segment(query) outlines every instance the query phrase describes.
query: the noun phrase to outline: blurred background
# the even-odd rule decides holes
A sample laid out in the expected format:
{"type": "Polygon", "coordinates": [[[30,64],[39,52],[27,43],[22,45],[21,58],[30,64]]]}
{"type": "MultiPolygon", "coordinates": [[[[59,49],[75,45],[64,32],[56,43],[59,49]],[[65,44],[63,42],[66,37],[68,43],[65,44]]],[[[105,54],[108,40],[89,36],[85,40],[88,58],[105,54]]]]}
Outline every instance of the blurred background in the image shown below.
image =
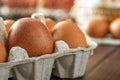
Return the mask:
{"type": "Polygon", "coordinates": [[[11,19],[16,19],[27,16],[31,16],[32,13],[40,12],[44,13],[46,17],[50,17],[54,19],[57,19],[57,17],[62,17],[60,18],[68,17],[68,14],[70,10],[74,4],[74,0],[61,0],[63,1],[59,0],[0,0],[0,17],[1,15],[4,19],[13,18],[11,19]]]}
{"type": "Polygon", "coordinates": [[[48,17],[56,21],[57,22],[63,20],[69,19],[73,21],[81,27],[82,27],[85,33],[90,37],[94,39],[99,43],[106,44],[106,43],[113,44],[120,44],[119,40],[116,39],[119,39],[120,37],[120,28],[118,27],[120,22],[119,23],[120,11],[120,4],[119,6],[120,1],[118,0],[81,0],[44,0],[0,0],[0,16],[3,17],[4,21],[6,19],[12,19],[16,20],[22,17],[29,17],[34,13],[42,13],[46,16],[44,17],[48,17]],[[113,30],[112,24],[114,21],[117,26],[116,29],[113,30]],[[114,20],[118,19],[118,21],[117,22],[114,20]],[[113,41],[115,38],[116,40],[117,41],[113,41]],[[107,40],[106,38],[107,36],[107,40]]]}

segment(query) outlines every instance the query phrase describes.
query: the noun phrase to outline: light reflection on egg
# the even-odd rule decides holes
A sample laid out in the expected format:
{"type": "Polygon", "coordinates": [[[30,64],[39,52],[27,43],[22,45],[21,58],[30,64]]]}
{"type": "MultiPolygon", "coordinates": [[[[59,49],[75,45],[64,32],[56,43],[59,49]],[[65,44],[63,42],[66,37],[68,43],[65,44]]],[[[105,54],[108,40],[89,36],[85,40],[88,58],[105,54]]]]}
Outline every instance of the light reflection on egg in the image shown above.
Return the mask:
{"type": "Polygon", "coordinates": [[[7,20],[4,20],[5,29],[7,34],[9,33],[9,30],[15,21],[16,20],[9,19],[5,19],[7,20]]]}
{"type": "Polygon", "coordinates": [[[111,22],[110,27],[110,32],[113,38],[119,38],[120,40],[120,18],[119,18],[115,19],[115,20],[111,22]]]}

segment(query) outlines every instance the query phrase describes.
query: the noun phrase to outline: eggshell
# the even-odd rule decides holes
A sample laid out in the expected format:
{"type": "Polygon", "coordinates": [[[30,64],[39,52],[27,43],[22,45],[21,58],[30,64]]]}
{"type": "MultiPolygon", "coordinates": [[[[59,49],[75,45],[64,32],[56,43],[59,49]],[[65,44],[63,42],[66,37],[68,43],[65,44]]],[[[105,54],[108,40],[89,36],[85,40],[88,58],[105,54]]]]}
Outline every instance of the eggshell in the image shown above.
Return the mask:
{"type": "Polygon", "coordinates": [[[36,0],[7,0],[7,6],[10,8],[35,8],[36,4],[36,0]]]}
{"type": "Polygon", "coordinates": [[[115,20],[111,22],[110,26],[109,30],[110,28],[110,32],[114,38],[119,38],[120,40],[120,18],[119,18],[115,19],[115,20]]]}
{"type": "Polygon", "coordinates": [[[62,21],[58,23],[54,26],[52,31],[53,37],[55,41],[62,40],[66,42],[69,46],[71,48],[75,48],[79,47],[86,48],[88,46],[87,43],[86,38],[82,31],[81,30],[77,25],[72,22],[68,21],[62,21]]]}
{"type": "Polygon", "coordinates": [[[48,26],[49,31],[53,31],[52,30],[56,23],[55,21],[49,18],[47,18],[45,19],[46,23],[47,28],[48,26]]]}
{"type": "Polygon", "coordinates": [[[65,9],[70,10],[72,7],[74,3],[74,0],[61,0],[63,1],[59,0],[39,0],[40,4],[40,7],[54,9],[65,9]]]}
{"type": "Polygon", "coordinates": [[[4,23],[7,34],[9,33],[9,30],[11,26],[12,26],[15,21],[11,19],[6,19],[8,20],[4,20],[4,23]]]}
{"type": "Polygon", "coordinates": [[[101,19],[95,18],[97,19],[93,19],[89,21],[85,29],[86,34],[90,36],[90,37],[99,38],[104,38],[107,34],[109,31],[109,26],[108,22],[104,19],[100,18],[101,19]]]}
{"type": "Polygon", "coordinates": [[[9,49],[16,46],[19,46],[25,49],[28,53],[29,57],[34,57],[39,56],[45,54],[49,54],[53,53],[54,49],[54,41],[51,34],[50,33],[43,23],[36,19],[30,18],[22,18],[20,19],[13,24],[10,30],[8,37],[8,43],[9,49]]]}
{"type": "Polygon", "coordinates": [[[4,45],[1,41],[0,43],[0,63],[3,63],[7,61],[8,57],[5,46],[4,45]]]}

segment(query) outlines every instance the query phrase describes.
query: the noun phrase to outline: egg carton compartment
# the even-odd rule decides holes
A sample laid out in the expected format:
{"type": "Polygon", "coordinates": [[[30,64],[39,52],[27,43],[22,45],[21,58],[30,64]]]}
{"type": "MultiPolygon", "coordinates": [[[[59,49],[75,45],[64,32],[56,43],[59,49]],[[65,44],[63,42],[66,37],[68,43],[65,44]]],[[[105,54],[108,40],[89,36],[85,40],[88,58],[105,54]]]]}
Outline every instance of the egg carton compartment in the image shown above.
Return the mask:
{"type": "MultiPolygon", "coordinates": [[[[96,48],[97,44],[93,42],[91,42],[90,41],[89,46],[88,48],[80,48],[80,47],[73,49],[68,49],[70,48],[66,46],[67,50],[66,50],[63,52],[61,53],[65,53],[63,54],[65,55],[58,58],[55,60],[55,65],[54,63],[55,68],[53,72],[54,75],[61,78],[75,78],[83,76],[85,72],[86,66],[89,56],[93,54],[93,50],[96,48]]],[[[59,43],[65,45],[64,44],[63,42],[59,43]]],[[[60,48],[59,49],[59,44],[58,47],[58,52],[60,48]]],[[[63,49],[66,47],[64,45],[63,49]]]]}
{"type": "Polygon", "coordinates": [[[8,80],[8,79],[10,76],[11,71],[13,66],[14,66],[14,63],[1,63],[0,66],[0,72],[1,70],[0,76],[0,80],[8,80]]]}
{"type": "Polygon", "coordinates": [[[4,64],[0,64],[0,71],[2,71],[2,73],[0,73],[0,80],[8,80],[8,78],[13,77],[14,77],[15,80],[50,80],[50,78],[54,62],[56,58],[63,55],[64,54],[58,53],[54,53],[50,55],[50,54],[45,55],[37,57],[29,58],[26,51],[22,48],[18,47],[14,47],[10,50],[9,57],[9,62],[4,64]]]}
{"type": "Polygon", "coordinates": [[[0,80],[6,80],[10,77],[14,77],[17,80],[50,80],[51,73],[54,67],[55,70],[53,72],[55,75],[61,78],[73,78],[81,76],[84,74],[85,69],[88,59],[89,55],[93,53],[93,49],[97,48],[96,47],[96,44],[94,42],[90,42],[93,43],[88,46],[90,47],[85,49],[79,48],[73,49],[69,49],[67,44],[66,43],[62,41],[58,41],[57,43],[56,41],[56,52],[52,54],[49,54],[37,57],[29,58],[25,50],[19,47],[14,47],[10,50],[9,61],[10,62],[5,63],[1,63],[0,66],[0,71],[2,71],[2,73],[0,73],[0,80]]]}

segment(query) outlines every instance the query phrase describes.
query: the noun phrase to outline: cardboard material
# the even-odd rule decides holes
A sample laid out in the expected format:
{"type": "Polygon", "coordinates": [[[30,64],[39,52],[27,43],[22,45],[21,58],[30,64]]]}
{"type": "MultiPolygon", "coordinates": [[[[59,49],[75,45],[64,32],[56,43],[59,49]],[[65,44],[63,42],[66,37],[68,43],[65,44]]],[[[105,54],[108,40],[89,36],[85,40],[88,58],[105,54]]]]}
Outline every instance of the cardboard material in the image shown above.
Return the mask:
{"type": "Polygon", "coordinates": [[[66,48],[68,47],[63,46],[64,44],[64,42],[61,42],[60,45],[63,44],[62,46],[58,46],[58,48],[61,47],[64,49],[66,49],[66,51],[62,51],[62,49],[59,50],[60,53],[61,51],[63,55],[64,52],[64,56],[62,56],[56,59],[55,62],[55,66],[54,75],[58,76],[56,77],[65,78],[74,78],[79,77],[84,75],[86,67],[87,62],[90,55],[93,54],[93,50],[96,48],[97,44],[93,42],[89,43],[89,47],[87,48],[81,48],[79,47],[75,49],[71,49],[67,50],[66,48]]]}
{"type": "Polygon", "coordinates": [[[17,80],[49,80],[51,75],[52,70],[54,62],[57,57],[61,56],[61,54],[59,53],[54,53],[50,55],[50,54],[45,55],[37,57],[28,58],[28,56],[26,52],[23,48],[17,47],[13,47],[10,52],[9,57],[10,55],[9,60],[14,63],[16,64],[12,67],[13,71],[13,77],[17,80]],[[16,55],[17,54],[19,55],[16,55]]]}
{"type": "Polygon", "coordinates": [[[95,49],[97,45],[93,42],[92,41],[90,45],[89,43],[89,47],[85,49],[86,48],[83,48],[69,49],[68,45],[63,41],[57,41],[56,44],[56,52],[52,54],[47,54],[42,56],[29,58],[27,55],[26,51],[22,48],[18,47],[14,47],[10,50],[9,59],[10,61],[6,63],[1,63],[0,66],[0,71],[2,71],[2,73],[0,73],[0,80],[6,80],[10,77],[11,73],[13,78],[14,77],[17,80],[50,80],[51,73],[53,69],[53,65],[55,69],[55,71],[53,71],[54,75],[55,75],[61,78],[74,78],[82,76],[84,74],[86,66],[89,56],[93,53],[93,49],[95,49]],[[21,54],[21,55],[18,54],[22,53],[21,54]],[[17,54],[19,55],[16,55],[17,54]],[[10,57],[11,56],[13,57],[10,57]]]}
{"type": "MultiPolygon", "coordinates": [[[[61,49],[56,48],[56,50],[60,50],[61,51],[56,51],[56,53],[44,55],[39,57],[27,58],[29,57],[23,59],[23,57],[15,57],[17,58],[13,57],[15,59],[11,59],[10,58],[11,62],[5,63],[1,63],[0,66],[0,71],[2,71],[2,73],[0,73],[0,80],[5,80],[10,77],[10,75],[12,72],[10,72],[12,68],[13,72],[13,78],[14,77],[18,80],[50,80],[51,72],[52,72],[53,64],[54,64],[55,69],[54,74],[59,77],[64,78],[73,78],[81,76],[84,74],[86,66],[89,56],[93,51],[93,49],[97,46],[94,44],[89,46],[89,48],[85,49],[79,48],[66,50],[69,49],[65,47],[63,42],[60,41],[58,45],[59,45],[59,47],[63,47],[63,50],[61,49]],[[55,65],[54,63],[55,60],[55,65]],[[61,45],[62,44],[64,45],[61,45]]],[[[13,47],[11,52],[13,52],[9,54],[14,56],[14,54],[11,54],[15,51],[16,51],[13,47]]],[[[16,48],[19,55],[19,51],[21,52],[22,50],[20,51],[21,48],[17,47],[19,48],[16,48]]],[[[23,56],[25,55],[22,52],[23,56]]],[[[17,52],[15,55],[16,56],[17,52]]],[[[26,53],[25,54],[26,56],[26,53]]]]}

